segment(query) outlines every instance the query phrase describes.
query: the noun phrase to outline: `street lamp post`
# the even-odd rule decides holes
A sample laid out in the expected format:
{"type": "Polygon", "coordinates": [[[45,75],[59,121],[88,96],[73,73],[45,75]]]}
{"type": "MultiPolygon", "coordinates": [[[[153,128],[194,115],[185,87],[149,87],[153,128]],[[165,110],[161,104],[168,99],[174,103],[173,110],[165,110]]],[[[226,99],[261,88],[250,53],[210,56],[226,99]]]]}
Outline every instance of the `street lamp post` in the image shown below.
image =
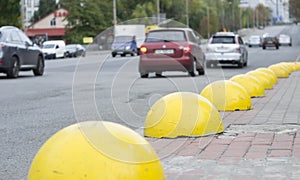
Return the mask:
{"type": "Polygon", "coordinates": [[[189,27],[189,18],[188,11],[189,9],[188,4],[188,0],[186,0],[186,26],[189,27]]]}
{"type": "Polygon", "coordinates": [[[113,15],[114,21],[113,19],[114,28],[117,24],[117,19],[116,15],[117,17],[116,12],[116,0],[113,0],[113,15]]]}

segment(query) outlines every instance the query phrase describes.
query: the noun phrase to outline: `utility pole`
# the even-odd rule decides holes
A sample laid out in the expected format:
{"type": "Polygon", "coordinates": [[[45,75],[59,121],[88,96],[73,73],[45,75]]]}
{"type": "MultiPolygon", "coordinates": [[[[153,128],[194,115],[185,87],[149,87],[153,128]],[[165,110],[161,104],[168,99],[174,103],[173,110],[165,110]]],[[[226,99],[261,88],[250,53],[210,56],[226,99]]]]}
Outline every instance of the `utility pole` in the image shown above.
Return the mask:
{"type": "Polygon", "coordinates": [[[209,8],[207,5],[207,36],[209,39],[210,35],[210,19],[209,8]]]}
{"type": "Polygon", "coordinates": [[[188,0],[186,0],[186,26],[189,27],[189,21],[188,8],[189,10],[188,4],[188,0]]]}
{"type": "Polygon", "coordinates": [[[160,22],[160,0],[157,0],[157,24],[161,23],[160,22]]]}
{"type": "Polygon", "coordinates": [[[117,17],[116,13],[117,15],[116,10],[116,0],[113,0],[113,15],[114,21],[113,19],[114,29],[117,24],[117,19],[116,15],[117,17]]]}

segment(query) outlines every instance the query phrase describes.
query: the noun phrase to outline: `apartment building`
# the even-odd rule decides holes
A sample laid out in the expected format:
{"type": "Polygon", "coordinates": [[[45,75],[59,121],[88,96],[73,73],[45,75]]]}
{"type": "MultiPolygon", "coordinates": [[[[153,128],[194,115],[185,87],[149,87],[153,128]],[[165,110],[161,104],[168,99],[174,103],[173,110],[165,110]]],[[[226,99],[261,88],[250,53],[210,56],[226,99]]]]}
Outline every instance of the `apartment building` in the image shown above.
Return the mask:
{"type": "Polygon", "coordinates": [[[20,1],[21,7],[21,11],[22,19],[24,27],[24,28],[29,26],[31,24],[30,21],[30,20],[34,14],[34,12],[38,10],[39,6],[39,1],[41,0],[22,0],[20,1]]]}

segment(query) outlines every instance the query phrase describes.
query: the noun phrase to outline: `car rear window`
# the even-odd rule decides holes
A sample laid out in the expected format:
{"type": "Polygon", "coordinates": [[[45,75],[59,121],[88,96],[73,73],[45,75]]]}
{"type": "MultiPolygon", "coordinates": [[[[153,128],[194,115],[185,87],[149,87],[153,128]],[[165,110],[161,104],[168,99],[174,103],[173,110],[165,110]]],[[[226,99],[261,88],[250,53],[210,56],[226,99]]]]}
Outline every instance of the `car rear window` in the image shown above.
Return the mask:
{"type": "Polygon", "coordinates": [[[231,36],[214,36],[211,41],[211,44],[234,44],[235,42],[235,38],[231,36]]]}
{"type": "Polygon", "coordinates": [[[152,31],[154,32],[149,32],[149,33],[145,41],[146,42],[167,42],[169,41],[174,42],[178,42],[187,41],[186,38],[184,31],[152,31]]]}
{"type": "Polygon", "coordinates": [[[114,40],[114,42],[118,43],[131,42],[133,40],[133,36],[116,36],[114,40]]]}

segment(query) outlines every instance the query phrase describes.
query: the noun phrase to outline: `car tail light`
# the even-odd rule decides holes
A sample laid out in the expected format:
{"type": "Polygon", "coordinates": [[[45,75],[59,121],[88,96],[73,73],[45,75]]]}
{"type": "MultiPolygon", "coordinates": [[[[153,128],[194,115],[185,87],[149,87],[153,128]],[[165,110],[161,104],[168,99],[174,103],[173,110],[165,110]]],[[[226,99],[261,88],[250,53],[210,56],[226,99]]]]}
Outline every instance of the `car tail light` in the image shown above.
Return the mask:
{"type": "Polygon", "coordinates": [[[184,53],[190,53],[192,50],[192,46],[188,45],[189,46],[180,46],[179,49],[183,50],[184,53]]]}
{"type": "Polygon", "coordinates": [[[239,46],[237,49],[236,47],[236,52],[241,53],[241,48],[239,46]]]}
{"type": "Polygon", "coordinates": [[[142,54],[146,54],[147,52],[147,48],[145,46],[141,46],[140,49],[140,53],[142,54]]]}

